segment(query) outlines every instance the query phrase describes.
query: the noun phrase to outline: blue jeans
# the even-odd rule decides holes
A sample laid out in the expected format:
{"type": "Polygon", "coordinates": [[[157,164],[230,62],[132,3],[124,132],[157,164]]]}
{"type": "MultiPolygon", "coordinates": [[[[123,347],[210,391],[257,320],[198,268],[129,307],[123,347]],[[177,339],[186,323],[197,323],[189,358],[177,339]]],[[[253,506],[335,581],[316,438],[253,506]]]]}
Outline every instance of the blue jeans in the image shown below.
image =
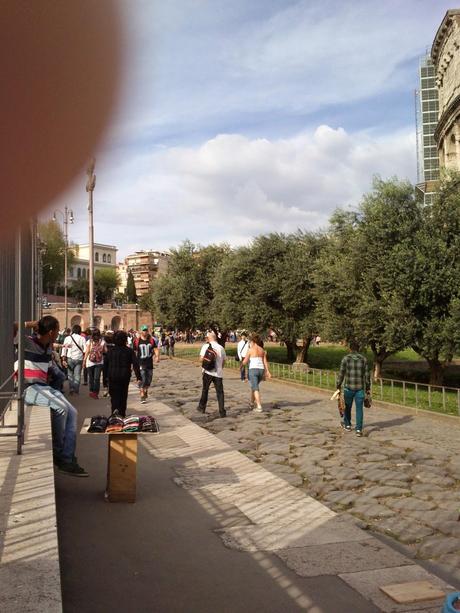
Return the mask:
{"type": "Polygon", "coordinates": [[[77,418],[77,411],[65,397],[62,393],[46,385],[33,384],[26,388],[24,399],[26,404],[31,405],[45,406],[51,408],[51,414],[53,445],[53,455],[56,462],[61,463],[72,462],[75,456],[76,440],[77,418]]]}
{"type": "Polygon", "coordinates": [[[68,366],[68,378],[70,391],[78,394],[80,385],[82,366],[82,361],[70,358],[67,360],[68,366]]]}
{"type": "Polygon", "coordinates": [[[94,393],[99,394],[100,388],[100,380],[103,366],[102,362],[101,364],[97,364],[93,366],[88,367],[89,386],[90,392],[94,393]]]}
{"type": "Polygon", "coordinates": [[[346,387],[345,386],[344,391],[345,410],[343,422],[345,426],[351,426],[351,411],[353,402],[353,398],[355,400],[356,414],[356,430],[362,431],[363,427],[363,404],[365,396],[365,393],[363,389],[357,390],[352,390],[346,387]]]}
{"type": "Polygon", "coordinates": [[[248,372],[249,372],[249,378],[250,386],[252,391],[258,391],[260,382],[263,380],[265,370],[263,369],[254,368],[250,368],[248,372]]]}
{"type": "Polygon", "coordinates": [[[146,389],[150,387],[152,381],[153,375],[153,369],[147,368],[140,368],[141,376],[141,388],[146,389]]]}

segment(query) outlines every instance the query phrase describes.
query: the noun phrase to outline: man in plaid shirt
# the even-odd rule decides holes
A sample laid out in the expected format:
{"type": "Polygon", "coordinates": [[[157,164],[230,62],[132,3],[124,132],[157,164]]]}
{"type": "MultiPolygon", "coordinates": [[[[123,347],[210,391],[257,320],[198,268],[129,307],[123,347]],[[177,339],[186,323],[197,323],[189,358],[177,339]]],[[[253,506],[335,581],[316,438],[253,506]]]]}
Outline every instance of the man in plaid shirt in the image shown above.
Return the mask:
{"type": "Polygon", "coordinates": [[[346,356],[342,359],[337,386],[339,390],[344,382],[344,394],[345,408],[342,426],[346,431],[351,431],[351,411],[354,398],[356,409],[356,436],[362,436],[363,424],[363,406],[365,394],[370,391],[370,380],[367,361],[366,357],[359,353],[358,354],[359,346],[356,341],[350,341],[350,354],[346,356]]]}

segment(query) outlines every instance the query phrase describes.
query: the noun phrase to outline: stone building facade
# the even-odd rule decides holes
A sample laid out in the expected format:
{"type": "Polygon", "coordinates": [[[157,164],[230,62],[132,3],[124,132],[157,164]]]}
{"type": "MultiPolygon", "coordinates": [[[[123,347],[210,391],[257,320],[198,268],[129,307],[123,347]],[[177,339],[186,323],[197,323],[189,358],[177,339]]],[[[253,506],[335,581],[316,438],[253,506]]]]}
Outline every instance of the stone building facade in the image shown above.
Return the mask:
{"type": "MultiPolygon", "coordinates": [[[[94,322],[96,327],[103,331],[110,329],[115,331],[119,329],[127,330],[132,329],[139,330],[141,325],[147,325],[151,328],[153,325],[152,313],[139,309],[136,305],[127,305],[119,309],[114,309],[106,307],[98,308],[94,309],[94,322]]],[[[78,324],[84,329],[89,326],[89,309],[87,306],[80,308],[71,305],[68,309],[68,317],[69,327],[78,324]]],[[[63,304],[53,304],[52,308],[43,308],[43,315],[51,315],[57,318],[61,329],[64,327],[64,321],[65,313],[63,304]]]]}
{"type": "Polygon", "coordinates": [[[452,9],[447,12],[436,34],[431,51],[431,57],[435,67],[436,81],[439,97],[439,111],[438,124],[434,134],[438,150],[440,165],[448,169],[460,170],[460,9],[452,9]]]}
{"type": "MultiPolygon", "coordinates": [[[[68,283],[71,285],[80,279],[89,279],[89,245],[85,244],[81,245],[77,244],[70,247],[74,252],[75,256],[74,260],[68,271],[68,283]]],[[[94,245],[94,270],[111,269],[116,271],[117,267],[116,259],[117,257],[117,249],[115,246],[96,243],[94,245]]]]}

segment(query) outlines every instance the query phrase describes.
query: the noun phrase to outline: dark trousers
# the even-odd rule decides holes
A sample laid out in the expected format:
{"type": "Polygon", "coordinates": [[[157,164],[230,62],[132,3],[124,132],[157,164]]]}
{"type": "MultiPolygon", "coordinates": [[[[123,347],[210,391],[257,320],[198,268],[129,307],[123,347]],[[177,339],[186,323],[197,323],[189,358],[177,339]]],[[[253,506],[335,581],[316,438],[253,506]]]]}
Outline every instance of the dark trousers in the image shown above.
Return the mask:
{"type": "Polygon", "coordinates": [[[129,385],[130,381],[128,380],[124,381],[124,380],[113,382],[109,380],[109,389],[111,400],[111,404],[112,414],[116,409],[122,416],[126,415],[128,392],[129,385]]]}
{"type": "Polygon", "coordinates": [[[208,397],[209,389],[212,382],[216,390],[217,399],[219,408],[219,412],[221,416],[225,416],[226,413],[224,405],[224,399],[223,378],[214,376],[208,374],[204,371],[202,379],[202,394],[199,403],[199,409],[204,412],[206,408],[208,397]]]}
{"type": "Polygon", "coordinates": [[[87,368],[88,372],[89,380],[89,386],[90,392],[97,393],[98,395],[100,388],[100,380],[102,369],[102,364],[96,364],[98,365],[91,366],[87,368]]]}

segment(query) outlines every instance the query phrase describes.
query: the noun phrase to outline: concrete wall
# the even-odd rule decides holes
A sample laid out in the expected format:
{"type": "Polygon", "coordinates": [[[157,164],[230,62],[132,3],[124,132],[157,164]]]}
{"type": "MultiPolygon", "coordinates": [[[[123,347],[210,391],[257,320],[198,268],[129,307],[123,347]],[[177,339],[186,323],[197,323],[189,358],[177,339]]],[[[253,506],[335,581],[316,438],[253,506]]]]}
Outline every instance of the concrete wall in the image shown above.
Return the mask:
{"type": "MultiPolygon", "coordinates": [[[[121,329],[128,330],[132,328],[137,330],[142,325],[153,326],[153,321],[152,316],[149,312],[138,309],[130,308],[117,309],[101,308],[96,308],[94,311],[95,323],[101,330],[112,329],[112,330],[121,329]]],[[[89,308],[68,308],[68,320],[69,326],[80,324],[83,330],[89,326],[89,308]]],[[[51,308],[47,309],[43,309],[43,315],[52,315],[59,320],[61,330],[64,326],[64,307],[55,305],[51,308]]]]}

